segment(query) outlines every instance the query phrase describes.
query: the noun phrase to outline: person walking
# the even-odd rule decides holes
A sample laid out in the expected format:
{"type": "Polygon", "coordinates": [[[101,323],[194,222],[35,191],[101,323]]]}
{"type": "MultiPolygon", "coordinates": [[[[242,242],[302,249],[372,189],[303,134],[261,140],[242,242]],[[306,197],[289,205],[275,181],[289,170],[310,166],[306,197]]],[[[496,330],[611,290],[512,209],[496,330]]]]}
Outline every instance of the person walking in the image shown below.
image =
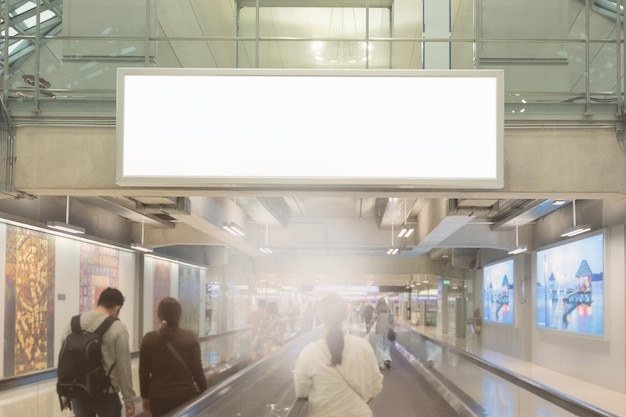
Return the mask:
{"type": "Polygon", "coordinates": [[[367,300],[362,307],[362,315],[364,323],[366,327],[366,332],[368,335],[371,330],[374,308],[367,300]]]}
{"type": "MultiPolygon", "coordinates": [[[[110,373],[111,386],[108,390],[91,400],[71,399],[71,407],[76,417],[121,417],[123,402],[127,417],[135,415],[135,407],[134,403],[135,395],[132,384],[131,361],[129,341],[129,335],[126,325],[116,319],[102,337],[101,349],[104,369],[110,373]],[[119,391],[122,395],[122,401],[120,401],[119,391]]],[[[105,288],[99,296],[96,309],[80,314],[80,328],[88,332],[94,332],[109,316],[118,317],[124,302],[124,297],[120,290],[113,288],[105,288]]],[[[69,324],[62,338],[63,341],[71,331],[71,327],[69,324]]]]}
{"type": "Polygon", "coordinates": [[[260,330],[266,314],[266,303],[264,299],[259,299],[257,303],[257,308],[249,312],[248,318],[251,334],[251,348],[250,355],[252,360],[256,360],[262,358],[265,354],[265,349],[262,331],[260,330]]]}
{"type": "Polygon", "coordinates": [[[302,349],[295,363],[294,376],[295,393],[298,398],[308,398],[308,417],[372,417],[372,412],[368,403],[382,391],[383,377],[379,370],[372,347],[364,338],[345,333],[343,327],[349,313],[346,301],[337,294],[329,294],[321,300],[318,307],[319,315],[326,329],[325,337],[309,344],[302,349]]]}
{"type": "Polygon", "coordinates": [[[260,325],[260,330],[264,348],[264,356],[274,352],[283,344],[285,337],[287,326],[286,319],[280,314],[277,302],[269,302],[266,307],[266,313],[260,325]]]}
{"type": "Polygon", "coordinates": [[[384,298],[380,298],[377,302],[374,312],[373,324],[374,328],[374,344],[377,361],[380,369],[389,369],[391,365],[390,347],[391,343],[388,338],[389,329],[393,324],[393,316],[391,313],[388,305],[384,298]]]}
{"type": "Polygon", "coordinates": [[[160,301],[157,312],[161,325],[161,329],[145,333],[140,348],[139,372],[140,390],[144,410],[151,413],[153,417],[159,417],[193,398],[207,389],[207,383],[202,364],[200,348],[197,335],[193,332],[179,327],[182,310],[180,303],[174,297],[166,297],[160,301]]]}

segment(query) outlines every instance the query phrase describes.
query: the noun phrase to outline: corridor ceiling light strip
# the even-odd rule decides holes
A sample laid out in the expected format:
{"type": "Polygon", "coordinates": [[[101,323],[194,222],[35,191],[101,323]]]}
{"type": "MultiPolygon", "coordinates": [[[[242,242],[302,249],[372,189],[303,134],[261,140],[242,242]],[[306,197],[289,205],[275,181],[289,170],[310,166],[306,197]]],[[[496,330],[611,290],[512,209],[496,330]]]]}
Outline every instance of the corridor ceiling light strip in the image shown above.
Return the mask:
{"type": "Polygon", "coordinates": [[[48,227],[57,230],[64,232],[75,234],[85,234],[85,229],[81,227],[73,225],[66,223],[55,221],[48,221],[47,224],[48,227]]]}
{"type": "Polygon", "coordinates": [[[578,225],[580,226],[575,226],[566,230],[566,231],[561,234],[561,237],[572,237],[586,232],[591,230],[591,229],[590,225],[578,225]]]}
{"type": "Polygon", "coordinates": [[[273,253],[273,251],[269,248],[268,243],[268,225],[266,222],[265,227],[265,245],[264,247],[260,247],[259,250],[264,253],[269,254],[273,253]]]}
{"type": "Polygon", "coordinates": [[[152,247],[144,245],[145,223],[146,222],[142,221],[141,226],[141,243],[131,243],[130,248],[131,246],[131,249],[139,251],[145,253],[151,253],[155,250],[152,247]]]}
{"type": "Polygon", "coordinates": [[[403,238],[401,237],[407,238],[412,235],[413,231],[414,233],[414,228],[412,227],[408,227],[405,224],[398,235],[399,238],[403,238]]]}
{"type": "Polygon", "coordinates": [[[407,220],[406,203],[406,199],[403,200],[404,212],[403,225],[398,235],[398,238],[407,238],[414,232],[414,228],[412,227],[407,226],[407,220]]]}
{"type": "Polygon", "coordinates": [[[528,249],[527,245],[519,245],[519,233],[518,235],[519,229],[518,231],[519,226],[518,223],[515,223],[516,239],[516,248],[508,252],[508,254],[513,255],[515,255],[521,253],[526,252],[528,249]]]}
{"type": "Polygon", "coordinates": [[[65,223],[60,222],[56,221],[48,221],[46,225],[50,228],[64,232],[75,234],[85,234],[85,229],[81,227],[69,224],[69,194],[66,197],[66,212],[65,223]]]}
{"type": "Polygon", "coordinates": [[[242,228],[235,223],[233,222],[224,222],[222,228],[235,236],[241,237],[246,235],[242,228]]]}
{"type": "Polygon", "coordinates": [[[576,208],[575,201],[577,200],[572,200],[573,220],[573,226],[565,230],[561,235],[561,237],[571,237],[576,236],[591,230],[591,226],[587,224],[581,225],[576,225],[576,208]]]}
{"type": "Polygon", "coordinates": [[[145,253],[151,253],[155,250],[154,249],[148,246],[142,244],[136,243],[131,243],[130,248],[131,246],[131,249],[139,251],[145,253]]]}
{"type": "Polygon", "coordinates": [[[387,255],[395,255],[399,252],[399,248],[394,246],[394,225],[392,221],[391,228],[391,246],[388,250],[387,253],[387,255]]]}
{"type": "Polygon", "coordinates": [[[525,252],[529,249],[528,248],[526,245],[521,245],[523,246],[518,246],[514,249],[508,252],[508,254],[513,255],[514,255],[525,252]]]}
{"type": "MultiPolygon", "coordinates": [[[[238,237],[242,237],[246,234],[243,228],[233,221],[231,222],[223,222],[222,228],[227,231],[233,235],[238,237]]],[[[237,199],[235,196],[233,199],[233,213],[232,218],[235,219],[236,217],[237,199]]]]}

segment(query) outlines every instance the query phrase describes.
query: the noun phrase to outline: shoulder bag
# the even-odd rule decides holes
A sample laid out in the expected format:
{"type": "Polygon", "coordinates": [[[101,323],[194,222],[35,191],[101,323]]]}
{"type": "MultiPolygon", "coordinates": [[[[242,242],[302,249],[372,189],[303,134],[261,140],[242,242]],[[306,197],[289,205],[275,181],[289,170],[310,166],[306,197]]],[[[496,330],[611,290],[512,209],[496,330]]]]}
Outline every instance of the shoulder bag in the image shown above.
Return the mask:
{"type": "Polygon", "coordinates": [[[191,379],[191,381],[196,391],[199,393],[200,391],[197,385],[189,368],[186,363],[173,346],[168,339],[165,339],[165,343],[168,348],[170,351],[180,363],[187,372],[189,375],[191,379]]]}

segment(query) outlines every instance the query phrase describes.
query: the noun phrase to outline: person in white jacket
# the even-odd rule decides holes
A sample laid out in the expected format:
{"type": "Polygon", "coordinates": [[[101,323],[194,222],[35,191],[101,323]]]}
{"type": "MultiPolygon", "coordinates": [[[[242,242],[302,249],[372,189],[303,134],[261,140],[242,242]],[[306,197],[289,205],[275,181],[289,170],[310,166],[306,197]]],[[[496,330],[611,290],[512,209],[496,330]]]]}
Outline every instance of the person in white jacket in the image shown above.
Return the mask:
{"type": "Polygon", "coordinates": [[[343,325],[348,316],[347,302],[340,295],[332,294],[320,300],[318,314],[326,329],[325,337],[309,344],[303,348],[296,360],[294,374],[295,393],[298,398],[308,398],[308,417],[372,417],[372,412],[367,403],[382,391],[383,376],[380,372],[372,346],[364,338],[344,333],[343,325]]]}

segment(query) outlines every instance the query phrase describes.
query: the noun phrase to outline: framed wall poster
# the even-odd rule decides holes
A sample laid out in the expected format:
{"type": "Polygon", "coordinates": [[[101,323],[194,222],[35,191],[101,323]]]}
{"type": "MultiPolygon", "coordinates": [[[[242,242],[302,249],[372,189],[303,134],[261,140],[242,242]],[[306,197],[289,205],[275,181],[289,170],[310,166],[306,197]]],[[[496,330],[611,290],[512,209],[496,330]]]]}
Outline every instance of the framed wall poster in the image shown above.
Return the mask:
{"type": "Polygon", "coordinates": [[[536,326],[541,328],[593,335],[604,335],[604,233],[599,233],[580,239],[573,240],[538,251],[536,255],[537,281],[536,326]]]}
{"type": "Polygon", "coordinates": [[[489,265],[484,267],[483,272],[483,321],[490,322],[494,322],[513,325],[515,321],[514,308],[515,304],[514,289],[514,261],[512,258],[507,260],[489,265]]]}
{"type": "Polygon", "coordinates": [[[20,375],[53,367],[54,325],[55,247],[55,236],[16,226],[7,226],[6,249],[4,341],[4,377],[20,375]]]}

